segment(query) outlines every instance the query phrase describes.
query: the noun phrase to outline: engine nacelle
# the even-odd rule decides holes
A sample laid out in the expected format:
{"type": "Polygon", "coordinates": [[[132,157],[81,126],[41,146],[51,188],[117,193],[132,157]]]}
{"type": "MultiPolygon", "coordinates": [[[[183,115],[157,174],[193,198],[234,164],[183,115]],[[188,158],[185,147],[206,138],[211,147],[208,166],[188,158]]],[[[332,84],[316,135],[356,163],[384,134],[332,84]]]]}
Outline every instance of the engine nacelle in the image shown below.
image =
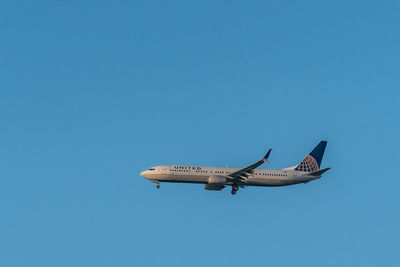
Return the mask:
{"type": "Polygon", "coordinates": [[[210,176],[208,179],[208,184],[218,184],[223,185],[225,184],[227,179],[225,177],[221,176],[210,176]]]}
{"type": "Polygon", "coordinates": [[[219,184],[205,184],[205,190],[214,190],[219,191],[223,189],[224,187],[225,189],[225,185],[221,184],[223,185],[219,184]]]}
{"type": "Polygon", "coordinates": [[[205,184],[205,189],[208,190],[216,190],[218,191],[223,189],[224,187],[225,189],[225,184],[227,180],[225,177],[219,176],[210,176],[208,179],[208,184],[205,184]]]}

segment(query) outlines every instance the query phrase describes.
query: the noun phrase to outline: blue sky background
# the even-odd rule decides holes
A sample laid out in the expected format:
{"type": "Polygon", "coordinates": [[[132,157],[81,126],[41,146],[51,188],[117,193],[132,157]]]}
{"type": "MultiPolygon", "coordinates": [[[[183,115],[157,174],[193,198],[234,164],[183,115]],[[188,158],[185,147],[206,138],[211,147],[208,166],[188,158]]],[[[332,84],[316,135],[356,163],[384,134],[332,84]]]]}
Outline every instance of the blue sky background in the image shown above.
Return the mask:
{"type": "Polygon", "coordinates": [[[398,170],[400,79],[400,26],[399,1],[201,1],[195,4],[191,1],[1,1],[0,6],[0,122],[0,255],[0,266],[338,266],[398,266],[400,179],[398,170]],[[205,191],[201,185],[162,184],[160,190],[138,174],[146,168],[160,164],[183,164],[245,166],[259,159],[269,147],[273,148],[270,168],[283,168],[296,164],[322,139],[329,140],[322,166],[333,167],[322,179],[305,185],[277,188],[249,188],[232,197],[228,189],[219,192],[205,191]]]}

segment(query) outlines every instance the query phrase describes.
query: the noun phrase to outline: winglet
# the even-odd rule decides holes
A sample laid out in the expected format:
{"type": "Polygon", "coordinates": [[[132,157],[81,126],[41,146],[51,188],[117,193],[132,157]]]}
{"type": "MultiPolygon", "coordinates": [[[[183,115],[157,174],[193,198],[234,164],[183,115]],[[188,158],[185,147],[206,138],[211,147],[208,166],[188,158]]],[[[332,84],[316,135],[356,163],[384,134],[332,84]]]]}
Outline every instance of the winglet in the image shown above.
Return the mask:
{"type": "Polygon", "coordinates": [[[263,157],[263,161],[269,163],[270,163],[268,160],[270,154],[272,149],[269,149],[265,156],[263,157]]]}

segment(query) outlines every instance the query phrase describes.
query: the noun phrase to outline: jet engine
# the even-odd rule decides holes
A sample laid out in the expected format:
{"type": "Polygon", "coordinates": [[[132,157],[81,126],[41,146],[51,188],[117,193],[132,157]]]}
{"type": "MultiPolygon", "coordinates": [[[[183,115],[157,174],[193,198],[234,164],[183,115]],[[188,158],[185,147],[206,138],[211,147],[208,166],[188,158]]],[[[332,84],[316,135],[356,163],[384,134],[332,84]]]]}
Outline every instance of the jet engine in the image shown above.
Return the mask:
{"type": "Polygon", "coordinates": [[[208,190],[218,190],[218,191],[223,189],[224,187],[225,189],[226,178],[221,176],[210,176],[208,180],[208,184],[205,184],[205,189],[208,190]]]}
{"type": "Polygon", "coordinates": [[[205,190],[214,190],[219,191],[223,189],[224,187],[225,189],[225,186],[220,184],[205,184],[205,190]]]}

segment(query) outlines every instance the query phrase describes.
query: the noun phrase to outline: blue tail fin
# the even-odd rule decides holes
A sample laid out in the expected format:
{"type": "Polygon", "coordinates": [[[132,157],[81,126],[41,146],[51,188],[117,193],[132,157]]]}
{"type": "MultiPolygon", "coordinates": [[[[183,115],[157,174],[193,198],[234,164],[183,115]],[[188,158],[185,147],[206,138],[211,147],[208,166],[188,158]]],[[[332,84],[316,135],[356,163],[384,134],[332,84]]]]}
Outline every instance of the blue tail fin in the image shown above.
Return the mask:
{"type": "Polygon", "coordinates": [[[295,169],[295,170],[300,171],[309,172],[313,172],[319,170],[327,143],[327,141],[321,141],[303,160],[303,161],[299,163],[295,169]]]}

